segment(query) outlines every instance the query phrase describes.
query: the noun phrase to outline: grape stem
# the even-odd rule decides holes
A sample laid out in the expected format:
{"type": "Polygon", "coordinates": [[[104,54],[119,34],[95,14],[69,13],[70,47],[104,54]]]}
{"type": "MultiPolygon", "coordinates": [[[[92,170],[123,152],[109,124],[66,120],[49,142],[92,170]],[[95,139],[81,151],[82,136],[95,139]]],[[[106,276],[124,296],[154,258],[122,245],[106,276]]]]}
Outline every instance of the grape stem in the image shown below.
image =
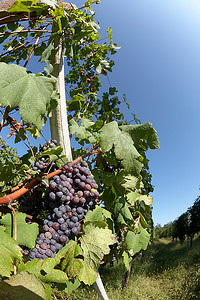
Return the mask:
{"type": "MultiPolygon", "coordinates": [[[[11,204],[12,202],[20,197],[29,191],[35,186],[40,183],[41,183],[42,180],[47,177],[49,179],[53,177],[62,173],[62,170],[64,166],[63,166],[57,170],[46,175],[42,176],[40,180],[34,179],[29,182],[29,183],[22,187],[18,190],[14,192],[3,197],[0,197],[0,204],[11,204]]],[[[83,159],[88,156],[93,155],[97,155],[99,151],[99,149],[95,149],[97,150],[92,150],[89,152],[77,158],[70,163],[75,164],[83,159]]]]}

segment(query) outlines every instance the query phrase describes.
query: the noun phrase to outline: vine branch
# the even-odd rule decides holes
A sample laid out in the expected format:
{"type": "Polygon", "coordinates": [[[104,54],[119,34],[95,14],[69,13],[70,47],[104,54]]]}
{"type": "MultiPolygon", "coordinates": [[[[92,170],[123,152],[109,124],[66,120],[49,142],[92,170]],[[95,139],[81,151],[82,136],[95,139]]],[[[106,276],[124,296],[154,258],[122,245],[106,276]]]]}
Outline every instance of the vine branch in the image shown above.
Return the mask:
{"type": "MultiPolygon", "coordinates": [[[[41,182],[41,180],[42,180],[47,177],[49,179],[53,177],[62,173],[63,165],[62,167],[55,171],[46,175],[42,176],[40,180],[34,179],[29,182],[29,183],[22,187],[18,190],[13,193],[7,195],[3,197],[0,197],[0,204],[11,204],[12,202],[20,197],[29,191],[35,186],[41,182]]],[[[86,157],[94,154],[97,155],[100,150],[98,149],[94,150],[92,150],[89,152],[77,158],[70,163],[75,164],[86,157]]]]}

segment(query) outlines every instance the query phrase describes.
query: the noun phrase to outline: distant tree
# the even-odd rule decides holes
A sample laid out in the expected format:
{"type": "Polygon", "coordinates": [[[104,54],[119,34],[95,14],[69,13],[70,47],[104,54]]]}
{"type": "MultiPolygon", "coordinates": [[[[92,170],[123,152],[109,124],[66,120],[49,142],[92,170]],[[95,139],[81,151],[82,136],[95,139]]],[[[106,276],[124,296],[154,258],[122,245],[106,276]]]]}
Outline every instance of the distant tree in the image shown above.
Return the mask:
{"type": "Polygon", "coordinates": [[[191,231],[193,234],[197,233],[197,235],[200,231],[200,196],[198,196],[198,197],[191,208],[189,208],[190,216],[190,221],[191,223],[190,222],[191,231]]]}

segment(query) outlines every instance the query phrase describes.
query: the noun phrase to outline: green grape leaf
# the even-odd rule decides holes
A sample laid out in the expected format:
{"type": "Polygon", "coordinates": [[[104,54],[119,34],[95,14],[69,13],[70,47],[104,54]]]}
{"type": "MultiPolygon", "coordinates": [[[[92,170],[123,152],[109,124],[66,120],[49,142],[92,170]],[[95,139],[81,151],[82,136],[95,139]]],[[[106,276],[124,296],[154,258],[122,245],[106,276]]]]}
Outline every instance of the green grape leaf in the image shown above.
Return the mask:
{"type": "Polygon", "coordinates": [[[120,130],[116,121],[112,121],[102,127],[99,141],[103,152],[107,152],[110,151],[114,146],[114,151],[116,156],[121,162],[123,166],[127,172],[135,174],[139,174],[143,165],[142,163],[137,160],[140,156],[139,152],[137,150],[134,145],[133,141],[129,134],[120,130]]]}
{"type": "Polygon", "coordinates": [[[80,282],[77,278],[73,278],[73,279],[68,281],[66,285],[66,288],[63,290],[69,295],[80,286],[81,283],[80,282]]]}
{"type": "Polygon", "coordinates": [[[52,55],[54,48],[54,46],[53,39],[50,39],[49,42],[48,46],[46,47],[45,48],[41,55],[40,61],[46,63],[46,65],[44,69],[47,73],[47,74],[51,74],[53,70],[53,66],[51,62],[51,59],[50,59],[52,55]]]}
{"type": "Polygon", "coordinates": [[[153,203],[153,197],[148,195],[140,195],[137,199],[138,201],[142,201],[147,205],[152,205],[153,203]]]}
{"type": "Polygon", "coordinates": [[[122,257],[125,269],[125,272],[129,270],[130,266],[130,263],[132,259],[131,256],[130,258],[128,254],[125,250],[122,254],[122,257]]]}
{"type": "Polygon", "coordinates": [[[130,192],[126,195],[126,196],[129,203],[129,204],[134,205],[137,200],[137,198],[141,195],[139,193],[132,191],[130,192]]]}
{"type": "Polygon", "coordinates": [[[85,226],[88,222],[91,222],[96,226],[100,227],[105,228],[108,226],[112,231],[113,233],[114,231],[114,222],[112,218],[112,216],[110,212],[102,207],[98,206],[96,206],[96,207],[93,211],[89,210],[86,215],[85,218],[84,222],[85,226]]]}
{"type": "Polygon", "coordinates": [[[94,125],[95,123],[91,120],[84,118],[82,118],[81,121],[81,126],[85,127],[86,129],[94,125]]]}
{"type": "MultiPolygon", "coordinates": [[[[38,224],[34,223],[30,224],[27,224],[25,220],[26,216],[26,214],[22,213],[16,213],[17,227],[17,242],[20,244],[25,245],[29,248],[33,248],[35,245],[35,241],[39,233],[39,229],[38,224]]],[[[13,214],[9,213],[2,217],[0,223],[6,227],[6,231],[12,238],[14,235],[14,219],[13,214]]]]}
{"type": "Polygon", "coordinates": [[[148,228],[148,224],[146,220],[145,219],[145,218],[141,212],[139,211],[134,212],[140,216],[140,222],[142,227],[144,228],[148,228]]]}
{"type": "Polygon", "coordinates": [[[37,157],[49,156],[50,160],[53,161],[51,160],[56,160],[60,155],[62,153],[63,149],[61,146],[58,146],[51,148],[44,151],[38,154],[37,157]]]}
{"type": "Polygon", "coordinates": [[[14,259],[22,260],[22,255],[21,251],[22,249],[18,246],[16,241],[7,234],[4,230],[5,228],[2,226],[0,226],[0,276],[5,277],[9,277],[11,273],[14,269],[13,267],[14,259]]]}
{"type": "Polygon", "coordinates": [[[57,256],[54,258],[48,258],[44,260],[37,260],[35,259],[31,261],[29,261],[25,263],[20,263],[18,267],[18,272],[26,271],[30,273],[35,275],[36,277],[45,282],[49,282],[66,283],[68,280],[67,274],[61,270],[55,268],[60,262],[62,256],[58,252],[57,256]]]}
{"type": "Polygon", "coordinates": [[[150,205],[149,206],[153,204],[153,197],[148,195],[142,195],[136,192],[135,192],[132,191],[127,194],[127,198],[128,202],[132,205],[134,205],[136,201],[142,202],[140,201],[143,201],[146,205],[150,205]]]}
{"type": "Polygon", "coordinates": [[[125,198],[120,196],[115,200],[114,207],[113,211],[116,219],[117,223],[122,227],[127,225],[127,223],[130,224],[134,224],[134,220],[132,215],[130,211],[126,201],[125,198]]]}
{"type": "Polygon", "coordinates": [[[136,185],[137,187],[140,181],[140,178],[134,176],[128,175],[124,177],[124,182],[122,184],[123,187],[127,189],[132,189],[136,188],[136,185]]]}
{"type": "Polygon", "coordinates": [[[157,134],[155,129],[153,128],[151,123],[147,122],[148,123],[137,125],[123,125],[118,127],[125,133],[127,133],[130,135],[134,142],[135,146],[137,149],[142,146],[145,151],[149,148],[152,149],[159,149],[159,143],[157,134]]]}
{"type": "Polygon", "coordinates": [[[75,95],[74,95],[72,99],[68,101],[67,102],[68,107],[68,111],[80,110],[85,101],[85,97],[81,94],[79,93],[75,95]]]}
{"type": "Polygon", "coordinates": [[[136,233],[132,231],[128,231],[125,238],[125,242],[127,246],[127,250],[128,250],[130,255],[133,256],[142,250],[146,250],[149,243],[150,238],[150,234],[147,232],[148,231],[140,226],[139,225],[139,229],[137,233],[136,233]]]}
{"type": "Polygon", "coordinates": [[[70,127],[69,128],[70,132],[72,135],[76,133],[76,137],[80,140],[86,139],[87,138],[86,134],[86,130],[85,127],[81,126],[80,126],[72,119],[68,122],[70,123],[70,127]]]}
{"type": "Polygon", "coordinates": [[[112,186],[113,182],[115,179],[115,175],[111,173],[105,172],[101,169],[96,167],[95,168],[92,172],[95,177],[96,181],[99,181],[100,184],[100,182],[99,178],[101,179],[104,184],[108,186],[112,186]]]}
{"type": "Polygon", "coordinates": [[[106,228],[101,228],[97,226],[94,225],[94,223],[88,223],[82,227],[85,234],[81,236],[80,240],[81,244],[81,247],[83,251],[85,261],[88,262],[92,269],[97,270],[99,266],[99,264],[103,258],[106,253],[107,255],[110,251],[109,245],[115,244],[116,240],[115,236],[110,229],[106,228]]]}
{"type": "Polygon", "coordinates": [[[36,124],[40,120],[40,116],[46,113],[47,109],[47,105],[50,103],[51,97],[53,91],[53,87],[54,79],[45,77],[33,74],[28,74],[25,68],[14,64],[8,64],[0,62],[0,105],[3,107],[10,106],[11,110],[19,107],[19,112],[21,115],[24,123],[30,123],[36,124]]]}
{"type": "Polygon", "coordinates": [[[107,218],[110,218],[111,220],[111,213],[107,210],[102,207],[98,206],[97,205],[93,211],[89,210],[86,215],[85,217],[85,221],[84,221],[85,223],[88,222],[102,221],[106,221],[107,218]]]}
{"type": "Polygon", "coordinates": [[[36,4],[38,5],[34,5],[39,1],[37,0],[17,0],[8,10],[8,12],[31,12],[35,11],[39,13],[40,12],[45,11],[43,10],[48,9],[48,5],[41,3],[36,4]]]}
{"type": "Polygon", "coordinates": [[[81,269],[79,271],[78,275],[78,279],[86,284],[91,285],[95,282],[98,276],[97,272],[93,270],[89,264],[90,263],[88,263],[83,260],[79,259],[79,261],[81,265],[81,269]]]}
{"type": "Polygon", "coordinates": [[[116,196],[116,195],[115,191],[113,187],[109,188],[111,187],[106,187],[102,195],[102,198],[104,202],[105,206],[107,209],[111,209],[116,196]]]}
{"type": "Polygon", "coordinates": [[[64,257],[66,257],[62,260],[61,267],[63,271],[64,269],[70,279],[73,278],[77,277],[78,279],[86,284],[92,285],[96,280],[97,278],[97,274],[89,265],[89,264],[79,257],[83,255],[82,251],[79,245],[77,245],[77,242],[71,240],[62,250],[61,248],[61,252],[64,253],[64,257]]]}
{"type": "Polygon", "coordinates": [[[3,281],[0,285],[0,299],[23,300],[21,299],[37,300],[41,300],[43,299],[46,300],[51,298],[47,297],[45,286],[43,284],[37,277],[32,274],[30,274],[27,272],[21,272],[21,273],[14,276],[12,276],[8,279],[3,281]]]}

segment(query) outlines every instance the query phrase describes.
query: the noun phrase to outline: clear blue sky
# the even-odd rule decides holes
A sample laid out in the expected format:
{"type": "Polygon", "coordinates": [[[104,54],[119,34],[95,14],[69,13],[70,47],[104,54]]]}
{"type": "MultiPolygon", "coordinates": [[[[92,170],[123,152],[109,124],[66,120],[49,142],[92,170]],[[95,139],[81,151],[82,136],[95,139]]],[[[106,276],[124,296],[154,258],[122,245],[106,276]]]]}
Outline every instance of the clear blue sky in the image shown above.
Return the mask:
{"type": "Polygon", "coordinates": [[[155,224],[159,223],[163,225],[175,219],[192,205],[199,193],[200,179],[200,47],[200,0],[127,0],[123,1],[115,0],[102,0],[100,5],[96,7],[96,15],[101,23],[101,28],[105,31],[107,26],[111,26],[113,33],[113,39],[122,47],[115,56],[115,65],[112,75],[109,75],[112,84],[116,86],[121,94],[125,93],[131,106],[131,110],[143,123],[149,121],[157,131],[160,142],[160,150],[147,152],[150,160],[150,169],[153,176],[152,182],[155,187],[154,193],[153,218],[155,224]]]}
{"type": "MultiPolygon", "coordinates": [[[[107,35],[106,30],[110,25],[113,31],[113,41],[122,47],[114,57],[115,65],[113,73],[108,75],[112,85],[117,87],[121,96],[125,94],[131,106],[130,112],[121,107],[128,121],[132,119],[131,112],[136,114],[142,123],[151,122],[157,131],[160,142],[160,150],[148,151],[148,157],[150,161],[150,169],[153,177],[152,183],[155,187],[154,193],[153,218],[155,224],[159,223],[163,225],[175,219],[189,208],[200,194],[199,190],[200,182],[200,158],[199,154],[200,146],[200,17],[200,0],[127,0],[102,0],[100,5],[93,5],[96,12],[96,19],[100,21],[102,38],[107,35]]],[[[73,1],[77,6],[81,6],[83,1],[73,1]]]]}

